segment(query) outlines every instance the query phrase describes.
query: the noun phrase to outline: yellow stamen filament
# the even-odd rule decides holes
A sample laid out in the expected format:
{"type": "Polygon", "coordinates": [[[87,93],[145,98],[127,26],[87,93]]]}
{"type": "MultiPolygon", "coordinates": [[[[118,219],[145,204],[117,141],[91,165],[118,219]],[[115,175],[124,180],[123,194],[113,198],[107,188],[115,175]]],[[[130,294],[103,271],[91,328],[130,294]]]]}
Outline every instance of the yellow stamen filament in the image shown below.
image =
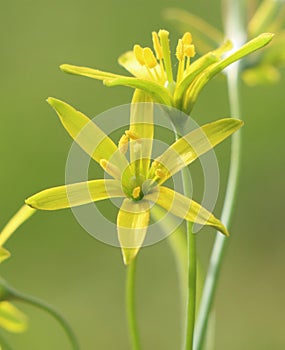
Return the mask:
{"type": "Polygon", "coordinates": [[[151,49],[147,47],[143,49],[143,55],[145,62],[146,66],[151,69],[157,66],[157,61],[151,49]]]}
{"type": "Polygon", "coordinates": [[[99,161],[101,167],[113,177],[116,179],[120,179],[121,177],[121,173],[118,167],[113,164],[109,162],[105,159],[101,159],[100,162],[99,161]]]}
{"type": "Polygon", "coordinates": [[[163,53],[158,36],[159,35],[155,32],[152,32],[152,37],[153,45],[156,55],[157,59],[161,60],[162,58],[163,60],[163,53]]]}
{"type": "Polygon", "coordinates": [[[143,48],[139,45],[134,45],[133,51],[136,58],[139,63],[143,66],[145,65],[145,61],[143,52],[143,48]]]}
{"type": "Polygon", "coordinates": [[[140,196],[141,192],[141,188],[142,187],[138,186],[134,188],[132,192],[132,196],[134,199],[138,199],[140,196]]]}
{"type": "Polygon", "coordinates": [[[121,153],[124,154],[127,152],[128,148],[129,137],[128,136],[124,134],[120,139],[119,142],[118,147],[121,153]]]}

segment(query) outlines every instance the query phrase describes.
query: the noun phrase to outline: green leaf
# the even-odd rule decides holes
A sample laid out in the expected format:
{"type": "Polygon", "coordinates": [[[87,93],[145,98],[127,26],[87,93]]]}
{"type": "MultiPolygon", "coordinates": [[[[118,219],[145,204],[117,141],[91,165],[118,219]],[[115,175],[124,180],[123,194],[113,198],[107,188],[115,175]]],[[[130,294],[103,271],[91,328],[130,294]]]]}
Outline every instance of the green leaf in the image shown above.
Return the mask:
{"type": "Polygon", "coordinates": [[[218,230],[225,235],[229,237],[229,233],[223,224],[212,214],[208,210],[204,208],[199,204],[191,199],[169,188],[162,186],[157,186],[155,190],[151,193],[146,195],[145,199],[149,200],[163,208],[174,215],[188,221],[203,225],[208,225],[213,227],[218,230]]]}
{"type": "Polygon", "coordinates": [[[194,42],[197,52],[204,54],[216,47],[222,42],[223,38],[223,33],[218,30],[205,21],[201,18],[184,10],[179,9],[175,8],[170,8],[163,11],[164,17],[169,20],[174,21],[176,25],[182,34],[187,31],[189,31],[193,34],[194,42]]]}
{"type": "Polygon", "coordinates": [[[155,82],[149,80],[130,77],[120,77],[122,78],[110,79],[106,79],[103,83],[107,86],[127,86],[136,89],[140,89],[146,92],[152,97],[155,102],[171,106],[172,104],[172,98],[170,94],[167,89],[160,85],[155,82]]]}
{"type": "Polygon", "coordinates": [[[172,144],[163,154],[156,159],[156,161],[165,171],[166,176],[161,178],[161,183],[165,182],[168,178],[176,173],[186,166],[188,165],[223,141],[240,128],[244,123],[240,120],[229,118],[225,118],[214,122],[203,125],[203,126],[192,131],[172,144]]]}
{"type": "Polygon", "coordinates": [[[1,301],[0,304],[0,327],[4,328],[6,330],[11,332],[16,333],[24,332],[27,328],[27,318],[23,313],[10,303],[6,301],[1,301]]]}
{"type": "Polygon", "coordinates": [[[150,213],[149,206],[148,202],[144,201],[135,202],[126,198],[123,202],[117,217],[117,225],[118,237],[122,251],[123,259],[125,264],[128,265],[136,256],[144,241],[146,235],[149,222],[150,213]]]}
{"type": "MultiPolygon", "coordinates": [[[[115,144],[95,123],[82,113],[76,110],[71,106],[64,102],[51,97],[46,101],[54,108],[60,119],[65,129],[77,144],[89,155],[96,161],[99,163],[103,159],[109,161],[119,169],[122,171],[128,164],[128,162],[124,155],[120,152],[115,144]]],[[[113,176],[113,172],[109,174],[113,176]]]]}
{"type": "MultiPolygon", "coordinates": [[[[3,229],[1,233],[0,234],[0,247],[4,246],[3,245],[7,240],[17,229],[22,224],[36,212],[36,210],[29,207],[29,206],[25,205],[20,208],[20,209],[9,221],[3,229]]],[[[5,252],[3,252],[3,253],[5,257],[5,252]]]]}
{"type": "Polygon", "coordinates": [[[60,69],[64,72],[75,75],[83,76],[99,80],[104,80],[110,78],[117,78],[122,76],[120,75],[119,75],[90,68],[86,67],[77,66],[66,64],[61,64],[60,69]]]}
{"type": "Polygon", "coordinates": [[[126,197],[121,188],[120,182],[115,180],[109,180],[101,179],[60,186],[44,190],[30,197],[24,202],[32,208],[43,210],[55,210],[73,207],[109,198],[118,197],[126,197]]]}
{"type": "Polygon", "coordinates": [[[235,52],[219,62],[210,66],[210,67],[203,72],[195,82],[184,101],[184,108],[187,112],[191,111],[196,101],[199,94],[205,85],[215,76],[228,66],[244,57],[261,48],[268,44],[273,38],[274,34],[270,33],[265,33],[260,35],[254,39],[248,42],[235,52]]]}

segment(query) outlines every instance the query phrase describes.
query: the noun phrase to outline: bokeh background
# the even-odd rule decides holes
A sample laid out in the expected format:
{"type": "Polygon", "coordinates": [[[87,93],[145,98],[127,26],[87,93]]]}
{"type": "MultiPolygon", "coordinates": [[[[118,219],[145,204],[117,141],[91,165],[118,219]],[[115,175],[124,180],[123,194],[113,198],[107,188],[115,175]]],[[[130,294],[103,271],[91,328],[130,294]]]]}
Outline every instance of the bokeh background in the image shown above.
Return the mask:
{"type": "MultiPolygon", "coordinates": [[[[1,191],[0,210],[0,222],[1,228],[23,203],[24,198],[42,189],[64,183],[65,164],[71,141],[45,100],[50,95],[67,101],[92,117],[107,109],[130,101],[131,90],[127,88],[107,88],[98,82],[61,73],[58,67],[62,62],[90,66],[120,73],[124,70],[117,65],[116,58],[135,43],[149,46],[151,30],[170,29],[174,43],[178,35],[175,28],[163,19],[161,10],[172,5],[194,12],[222,29],[220,1],[150,0],[62,1],[17,1],[2,2],[0,16],[1,50],[1,100],[0,157],[1,161],[0,184],[1,191]]],[[[278,85],[252,88],[242,85],[243,116],[246,123],[243,132],[243,151],[241,181],[230,243],[222,273],[216,300],[216,349],[245,350],[281,350],[285,348],[285,307],[284,298],[285,292],[284,269],[285,265],[284,204],[284,173],[285,169],[284,146],[285,113],[284,100],[285,78],[278,85]]],[[[40,212],[18,230],[6,245],[14,256],[1,265],[1,275],[18,289],[44,299],[59,309],[67,318],[75,330],[83,350],[100,349],[129,350],[124,307],[124,285],[125,271],[119,249],[102,244],[85,232],[78,224],[69,210],[54,212],[40,212]]],[[[137,300],[140,326],[144,349],[179,350],[180,338],[179,290],[174,258],[166,240],[143,250],[139,255],[137,300]]],[[[49,316],[30,306],[16,304],[29,316],[30,328],[25,334],[16,335],[0,332],[16,350],[70,349],[69,345],[59,325],[49,316]]],[[[205,122],[229,115],[225,79],[215,79],[202,93],[193,115],[198,121],[205,122]]],[[[221,165],[221,194],[215,213],[219,217],[228,166],[228,142],[216,149],[221,165]]],[[[199,248],[201,260],[206,264],[215,233],[211,229],[199,233],[199,248]]]]}

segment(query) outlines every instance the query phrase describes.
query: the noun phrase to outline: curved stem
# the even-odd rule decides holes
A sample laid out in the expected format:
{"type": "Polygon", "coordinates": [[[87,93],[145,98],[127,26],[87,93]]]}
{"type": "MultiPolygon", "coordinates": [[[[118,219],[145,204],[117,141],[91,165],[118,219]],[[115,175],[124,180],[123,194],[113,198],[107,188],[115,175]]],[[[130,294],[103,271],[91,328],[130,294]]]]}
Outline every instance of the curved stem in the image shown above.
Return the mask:
{"type": "Polygon", "coordinates": [[[139,340],[137,323],[136,319],[135,310],[135,280],[136,262],[136,258],[131,261],[131,262],[127,267],[126,291],[126,299],[127,317],[130,337],[131,345],[133,350],[139,350],[141,349],[139,340]]]}
{"type": "Polygon", "coordinates": [[[73,350],[80,350],[79,345],[73,331],[67,322],[59,312],[51,307],[51,306],[36,298],[19,292],[9,287],[9,292],[11,299],[12,299],[30,304],[43,310],[50,314],[50,315],[58,321],[64,330],[67,336],[68,337],[73,350]]]}
{"type": "MultiPolygon", "coordinates": [[[[194,350],[202,350],[205,338],[209,318],[215,295],[219,276],[221,271],[221,267],[228,239],[219,233],[217,233],[210,260],[209,267],[203,291],[199,313],[195,330],[195,335],[194,350]]],[[[232,137],[230,167],[226,192],[221,219],[225,226],[230,227],[232,216],[237,190],[238,180],[240,167],[241,151],[241,133],[237,132],[232,137]]],[[[236,33],[237,37],[234,45],[241,45],[244,38],[244,34],[242,28],[242,3],[234,0],[228,0],[227,32],[230,38],[231,32],[236,33]]],[[[240,118],[239,74],[239,63],[235,63],[227,72],[228,89],[231,115],[236,118],[240,118]]]]}

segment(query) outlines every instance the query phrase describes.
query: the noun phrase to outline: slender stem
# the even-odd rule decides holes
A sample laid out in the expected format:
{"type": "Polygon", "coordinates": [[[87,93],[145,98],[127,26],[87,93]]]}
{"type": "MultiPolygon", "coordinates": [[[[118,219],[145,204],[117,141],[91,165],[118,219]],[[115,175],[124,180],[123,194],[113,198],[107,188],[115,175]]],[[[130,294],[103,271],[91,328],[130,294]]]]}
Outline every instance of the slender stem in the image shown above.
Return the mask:
{"type": "Polygon", "coordinates": [[[55,318],[60,324],[64,330],[67,336],[68,337],[73,350],[79,350],[80,348],[76,338],[73,332],[73,331],[67,322],[59,312],[51,307],[51,306],[36,298],[19,292],[10,287],[9,288],[9,292],[12,299],[27,303],[39,308],[45,311],[55,318]]]}
{"type": "MultiPolygon", "coordinates": [[[[196,325],[195,332],[194,350],[202,350],[205,338],[209,318],[215,296],[218,280],[221,270],[221,266],[227,245],[228,239],[219,233],[217,233],[210,260],[209,267],[202,295],[199,313],[196,325]]],[[[237,132],[232,137],[230,166],[226,194],[221,219],[225,226],[230,227],[232,216],[237,190],[238,180],[240,167],[241,151],[241,133],[237,132]]],[[[240,46],[245,38],[241,25],[243,21],[241,18],[242,14],[242,2],[234,0],[228,0],[228,14],[227,31],[228,35],[236,32],[237,38],[235,45],[240,46]]],[[[236,118],[240,118],[239,74],[239,63],[235,63],[227,72],[227,76],[229,97],[231,115],[236,118]]]]}
{"type": "MultiPolygon", "coordinates": [[[[185,345],[184,350],[192,350],[193,346],[194,334],[195,319],[196,307],[196,281],[197,277],[196,246],[196,237],[192,230],[192,223],[186,221],[187,233],[188,269],[188,280],[187,297],[186,312],[185,345]]],[[[182,178],[184,190],[184,194],[189,197],[191,196],[191,193],[189,177],[188,168],[184,168],[182,171],[182,178]]]]}
{"type": "Polygon", "coordinates": [[[138,330],[135,312],[135,280],[136,262],[136,258],[131,261],[131,262],[127,267],[126,291],[126,295],[127,317],[128,323],[131,345],[133,350],[141,350],[140,343],[138,334],[138,330]]]}

